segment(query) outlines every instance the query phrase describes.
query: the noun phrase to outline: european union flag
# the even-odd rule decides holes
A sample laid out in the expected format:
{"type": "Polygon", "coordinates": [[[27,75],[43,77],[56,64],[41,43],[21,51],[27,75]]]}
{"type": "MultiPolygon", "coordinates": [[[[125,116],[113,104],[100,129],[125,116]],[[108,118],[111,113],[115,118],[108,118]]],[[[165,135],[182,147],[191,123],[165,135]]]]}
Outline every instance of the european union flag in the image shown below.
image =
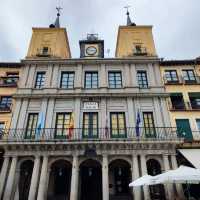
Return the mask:
{"type": "Polygon", "coordinates": [[[139,137],[140,135],[140,125],[141,121],[140,114],[139,110],[137,111],[137,115],[136,128],[136,136],[139,137]]]}

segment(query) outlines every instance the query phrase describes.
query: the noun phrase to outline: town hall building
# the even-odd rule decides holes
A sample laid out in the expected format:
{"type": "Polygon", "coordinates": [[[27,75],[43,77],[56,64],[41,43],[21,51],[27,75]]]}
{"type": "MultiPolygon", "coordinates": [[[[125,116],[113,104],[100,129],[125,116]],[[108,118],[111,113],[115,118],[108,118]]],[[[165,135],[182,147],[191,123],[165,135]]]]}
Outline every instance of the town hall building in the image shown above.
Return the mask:
{"type": "Polygon", "coordinates": [[[59,20],[60,15],[58,12],[56,22],[47,28],[34,28],[27,55],[21,62],[21,74],[16,92],[13,97],[15,102],[13,110],[10,129],[1,135],[0,148],[4,150],[4,158],[1,169],[0,178],[0,200],[113,200],[128,200],[173,199],[176,195],[183,199],[183,191],[181,185],[163,185],[138,187],[133,189],[128,186],[130,182],[146,174],[155,175],[167,170],[177,168],[176,148],[183,140],[178,136],[176,128],[171,125],[167,102],[169,95],[165,90],[159,66],[160,60],[156,52],[152,31],[152,26],[142,26],[134,24],[127,13],[127,25],[119,26],[116,47],[116,53],[114,58],[104,58],[104,40],[99,38],[98,34],[88,34],[84,40],[79,41],[80,49],[80,58],[71,58],[70,47],[66,28],[61,28],[59,20]]]}

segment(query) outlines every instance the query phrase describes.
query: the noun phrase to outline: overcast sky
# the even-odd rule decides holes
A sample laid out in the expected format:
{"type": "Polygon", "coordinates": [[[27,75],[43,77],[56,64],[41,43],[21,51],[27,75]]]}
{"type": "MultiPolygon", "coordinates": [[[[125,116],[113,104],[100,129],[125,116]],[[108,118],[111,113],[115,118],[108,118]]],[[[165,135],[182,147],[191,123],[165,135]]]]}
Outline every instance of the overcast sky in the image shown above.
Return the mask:
{"type": "Polygon", "coordinates": [[[114,56],[118,26],[126,24],[126,18],[124,6],[131,5],[130,12],[132,20],[139,25],[153,25],[154,38],[158,55],[167,59],[188,59],[200,56],[200,0],[0,0],[0,58],[0,62],[5,61],[15,62],[25,57],[28,47],[29,42],[31,37],[32,27],[47,27],[55,21],[56,15],[55,7],[59,5],[63,8],[61,16],[61,25],[67,29],[71,49],[73,57],[79,57],[79,40],[84,39],[87,33],[98,33],[101,39],[105,39],[105,49],[111,49],[110,57],[114,56]]]}

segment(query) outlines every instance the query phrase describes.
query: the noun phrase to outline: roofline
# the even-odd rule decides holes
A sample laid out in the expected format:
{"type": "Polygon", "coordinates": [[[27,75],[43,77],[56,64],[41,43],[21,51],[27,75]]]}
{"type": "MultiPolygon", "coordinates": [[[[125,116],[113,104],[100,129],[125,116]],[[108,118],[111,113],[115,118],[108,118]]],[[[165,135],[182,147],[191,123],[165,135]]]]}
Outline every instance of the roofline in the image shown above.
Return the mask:
{"type": "Polygon", "coordinates": [[[200,64],[200,60],[196,59],[192,59],[188,60],[164,60],[162,61],[161,59],[160,64],[162,66],[167,66],[182,65],[193,65],[200,64]]]}
{"type": "Polygon", "coordinates": [[[24,64],[20,62],[0,62],[0,68],[6,67],[11,68],[21,68],[24,64]]]}

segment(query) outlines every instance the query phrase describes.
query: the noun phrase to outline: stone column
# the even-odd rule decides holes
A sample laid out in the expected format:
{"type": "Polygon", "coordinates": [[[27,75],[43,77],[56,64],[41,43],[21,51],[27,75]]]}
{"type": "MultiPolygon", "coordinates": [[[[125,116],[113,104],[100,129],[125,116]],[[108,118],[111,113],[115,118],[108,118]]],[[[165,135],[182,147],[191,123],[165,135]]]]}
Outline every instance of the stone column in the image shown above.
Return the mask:
{"type": "Polygon", "coordinates": [[[59,75],[58,77],[59,69],[59,65],[55,65],[53,68],[52,81],[52,88],[57,88],[59,83],[58,84],[58,79],[59,75]]]}
{"type": "Polygon", "coordinates": [[[79,171],[78,160],[78,156],[73,156],[72,172],[71,181],[71,189],[70,196],[70,200],[77,200],[78,198],[78,185],[79,171]]]}
{"type": "MultiPolygon", "coordinates": [[[[147,174],[147,170],[146,161],[145,155],[141,154],[141,158],[140,156],[141,160],[141,168],[142,176],[146,175],[147,174]]],[[[144,200],[149,200],[150,199],[149,188],[148,186],[143,186],[144,196],[144,200]]]]}
{"type": "Polygon", "coordinates": [[[26,84],[27,88],[33,88],[35,83],[34,84],[35,79],[36,69],[36,65],[32,65],[29,67],[29,71],[27,81],[27,86],[26,84]]]}
{"type": "Polygon", "coordinates": [[[11,164],[8,177],[6,186],[3,200],[7,200],[11,199],[11,197],[13,189],[14,182],[16,169],[17,163],[17,156],[14,156],[13,155],[11,164]]]}
{"type": "MultiPolygon", "coordinates": [[[[169,200],[174,198],[173,185],[171,184],[166,184],[164,185],[165,187],[166,194],[169,200]]],[[[170,170],[169,159],[168,155],[167,154],[163,154],[163,158],[164,166],[165,171],[166,171],[170,170]]]]}
{"type": "MultiPolygon", "coordinates": [[[[178,195],[180,199],[185,199],[182,186],[181,184],[176,184],[176,190],[178,195]]],[[[173,155],[171,155],[172,168],[175,169],[179,168],[178,167],[176,156],[175,154],[173,155]]]]}
{"type": "MultiPolygon", "coordinates": [[[[23,101],[21,106],[20,115],[19,113],[17,128],[19,129],[23,129],[25,125],[26,116],[26,112],[28,107],[29,101],[28,99],[23,99],[23,101]]],[[[23,135],[20,135],[20,137],[23,137],[23,135]]]]}
{"type": "Polygon", "coordinates": [[[130,87],[131,86],[130,81],[130,69],[128,64],[125,64],[124,69],[124,77],[126,77],[124,81],[124,86],[126,87],[130,87]]]}
{"type": "Polygon", "coordinates": [[[100,78],[99,76],[100,83],[99,84],[101,88],[106,88],[107,86],[107,80],[106,65],[105,64],[101,64],[100,73],[100,78]]]}
{"type": "MultiPolygon", "coordinates": [[[[139,170],[138,159],[137,155],[134,154],[132,158],[132,181],[137,180],[135,179],[139,178],[139,170]]],[[[135,200],[140,200],[141,198],[141,187],[133,187],[133,195],[135,200]]]]}
{"type": "Polygon", "coordinates": [[[127,110],[128,114],[128,121],[127,126],[128,124],[128,131],[127,129],[128,135],[128,137],[133,138],[135,131],[136,130],[132,128],[135,127],[135,111],[133,105],[133,99],[130,97],[128,97],[127,100],[127,104],[128,110],[127,108],[128,112],[127,110]]]}
{"type": "Polygon", "coordinates": [[[39,185],[38,192],[37,200],[45,200],[46,190],[45,192],[47,181],[46,182],[47,178],[48,162],[48,157],[46,156],[44,156],[43,159],[41,172],[39,185]]]}
{"type": "Polygon", "coordinates": [[[130,83],[132,87],[137,87],[138,85],[137,76],[136,65],[135,64],[131,64],[130,70],[130,74],[132,78],[130,79],[130,83]]]}
{"type": "Polygon", "coordinates": [[[49,64],[48,67],[46,74],[46,79],[45,88],[50,88],[51,86],[52,75],[53,69],[53,65],[51,64],[49,64]]]}
{"type": "Polygon", "coordinates": [[[39,176],[40,166],[40,157],[38,156],[37,155],[34,162],[34,166],[32,174],[31,183],[30,187],[28,200],[35,200],[37,188],[39,176]]]}
{"type": "Polygon", "coordinates": [[[9,164],[9,157],[5,156],[4,155],[4,160],[0,175],[0,183],[1,181],[0,188],[0,200],[2,197],[3,191],[5,183],[7,173],[9,164]]]}
{"type": "Polygon", "coordinates": [[[79,89],[82,88],[82,77],[83,69],[82,64],[78,64],[75,76],[75,83],[74,81],[75,88],[79,89]]]}
{"type": "Polygon", "coordinates": [[[108,172],[108,157],[107,155],[103,155],[103,159],[102,170],[102,184],[103,200],[109,200],[109,179],[108,175],[109,177],[108,172]]]}

